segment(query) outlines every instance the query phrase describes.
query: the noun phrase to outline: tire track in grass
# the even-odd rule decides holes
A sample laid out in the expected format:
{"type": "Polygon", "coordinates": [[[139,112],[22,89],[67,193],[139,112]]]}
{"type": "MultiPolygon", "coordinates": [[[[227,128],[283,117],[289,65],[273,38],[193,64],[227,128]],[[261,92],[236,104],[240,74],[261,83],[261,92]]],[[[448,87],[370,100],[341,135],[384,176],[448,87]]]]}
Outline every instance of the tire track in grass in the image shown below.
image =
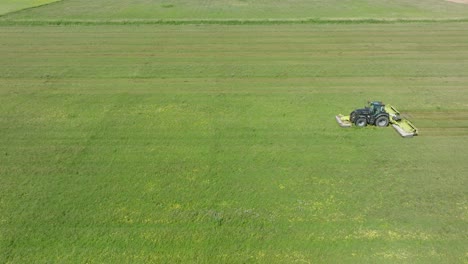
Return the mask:
{"type": "Polygon", "coordinates": [[[456,110],[450,110],[448,111],[442,111],[432,112],[428,111],[420,112],[412,112],[408,117],[412,120],[416,120],[421,125],[415,124],[419,131],[421,136],[442,136],[446,137],[461,136],[468,136],[468,111],[464,110],[454,111],[456,110]]]}

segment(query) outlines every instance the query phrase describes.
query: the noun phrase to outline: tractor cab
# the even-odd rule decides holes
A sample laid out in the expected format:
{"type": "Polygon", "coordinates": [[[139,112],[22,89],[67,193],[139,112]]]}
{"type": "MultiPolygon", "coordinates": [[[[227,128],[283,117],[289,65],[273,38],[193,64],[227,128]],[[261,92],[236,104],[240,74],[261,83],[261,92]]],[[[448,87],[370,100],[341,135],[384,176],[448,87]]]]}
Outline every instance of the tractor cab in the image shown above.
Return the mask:
{"type": "Polygon", "coordinates": [[[380,114],[385,112],[385,105],[381,102],[376,101],[372,102],[369,102],[369,106],[370,114],[375,116],[376,115],[380,114]]]}

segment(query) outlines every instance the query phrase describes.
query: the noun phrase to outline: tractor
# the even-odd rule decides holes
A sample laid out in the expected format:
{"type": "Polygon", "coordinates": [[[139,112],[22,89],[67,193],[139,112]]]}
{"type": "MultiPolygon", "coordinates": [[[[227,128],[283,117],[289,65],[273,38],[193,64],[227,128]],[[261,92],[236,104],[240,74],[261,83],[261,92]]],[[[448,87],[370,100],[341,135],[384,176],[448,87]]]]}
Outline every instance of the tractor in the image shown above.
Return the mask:
{"type": "Polygon", "coordinates": [[[376,101],[372,101],[374,102],[369,102],[369,106],[364,107],[366,108],[358,109],[354,110],[350,115],[350,122],[355,124],[358,127],[364,127],[368,125],[368,124],[373,125],[380,127],[385,127],[389,125],[389,121],[390,119],[389,115],[385,110],[385,106],[382,102],[376,101]]]}
{"type": "Polygon", "coordinates": [[[390,124],[402,137],[412,137],[418,135],[418,130],[408,119],[401,117],[400,112],[390,105],[386,105],[379,101],[373,101],[367,104],[369,105],[361,109],[357,109],[351,112],[350,116],[345,116],[340,114],[335,117],[338,124],[342,127],[351,127],[353,124],[357,127],[365,127],[369,124],[379,127],[386,127],[390,124]]]}

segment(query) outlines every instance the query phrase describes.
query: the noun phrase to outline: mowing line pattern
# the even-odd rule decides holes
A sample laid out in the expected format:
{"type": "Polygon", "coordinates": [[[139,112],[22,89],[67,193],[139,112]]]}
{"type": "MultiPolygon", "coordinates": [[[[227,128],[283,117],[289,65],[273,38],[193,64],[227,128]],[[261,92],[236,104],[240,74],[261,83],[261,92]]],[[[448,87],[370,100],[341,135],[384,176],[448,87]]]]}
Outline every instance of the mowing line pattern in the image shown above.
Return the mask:
{"type": "Polygon", "coordinates": [[[105,25],[85,27],[77,26],[0,26],[0,68],[0,262],[210,262],[214,263],[267,262],[373,262],[450,263],[463,262],[466,256],[467,194],[466,190],[468,129],[468,36],[466,23],[370,24],[242,25],[105,25]],[[374,99],[394,104],[420,128],[421,136],[408,140],[402,139],[391,128],[341,129],[334,121],[334,115],[348,112],[374,99]]]}

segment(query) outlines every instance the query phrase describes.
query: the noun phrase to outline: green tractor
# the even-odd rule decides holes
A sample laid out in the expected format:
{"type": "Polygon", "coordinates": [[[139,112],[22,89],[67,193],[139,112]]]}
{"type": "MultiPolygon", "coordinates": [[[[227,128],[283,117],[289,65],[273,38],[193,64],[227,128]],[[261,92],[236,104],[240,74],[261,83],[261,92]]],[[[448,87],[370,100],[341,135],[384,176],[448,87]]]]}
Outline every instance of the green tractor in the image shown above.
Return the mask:
{"type": "Polygon", "coordinates": [[[335,116],[336,120],[341,127],[351,127],[353,124],[357,127],[364,127],[368,125],[373,125],[379,127],[387,127],[390,123],[396,131],[403,137],[412,137],[418,135],[418,130],[410,121],[405,118],[402,118],[399,112],[392,106],[386,105],[379,101],[371,101],[366,107],[352,111],[349,116],[339,115],[335,116]]]}

